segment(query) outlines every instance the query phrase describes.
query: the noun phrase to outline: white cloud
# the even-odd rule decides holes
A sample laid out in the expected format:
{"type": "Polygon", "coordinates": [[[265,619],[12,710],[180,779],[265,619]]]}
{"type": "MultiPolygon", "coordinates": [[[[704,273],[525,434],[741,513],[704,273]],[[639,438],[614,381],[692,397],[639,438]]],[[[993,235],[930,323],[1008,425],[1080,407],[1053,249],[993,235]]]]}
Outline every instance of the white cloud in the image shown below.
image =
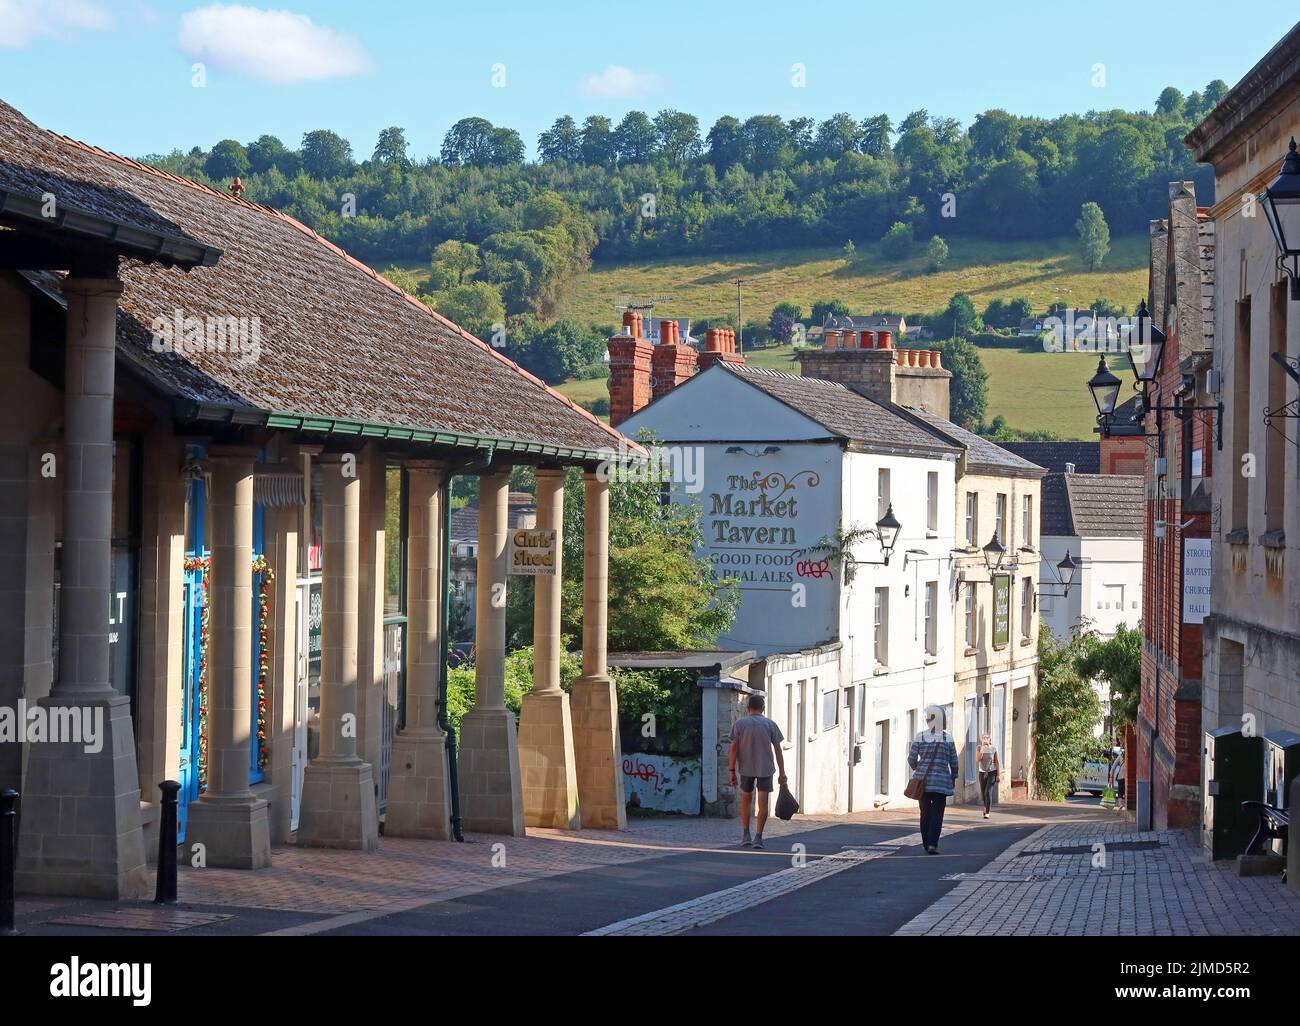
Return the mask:
{"type": "Polygon", "coordinates": [[[112,20],[106,9],[95,0],[0,0],[0,49],[21,49],[39,37],[65,37],[79,31],[108,29],[112,20]]]}
{"type": "Polygon", "coordinates": [[[594,99],[628,99],[646,95],[662,87],[663,81],[657,74],[645,72],[636,72],[623,65],[609,65],[603,71],[589,75],[583,80],[580,89],[583,96],[594,99]]]}
{"type": "Polygon", "coordinates": [[[357,38],[313,23],[309,17],[284,10],[265,10],[247,6],[216,3],[183,14],[178,41],[181,52],[190,59],[278,84],[325,80],[368,72],[373,67],[370,56],[357,38]]]}

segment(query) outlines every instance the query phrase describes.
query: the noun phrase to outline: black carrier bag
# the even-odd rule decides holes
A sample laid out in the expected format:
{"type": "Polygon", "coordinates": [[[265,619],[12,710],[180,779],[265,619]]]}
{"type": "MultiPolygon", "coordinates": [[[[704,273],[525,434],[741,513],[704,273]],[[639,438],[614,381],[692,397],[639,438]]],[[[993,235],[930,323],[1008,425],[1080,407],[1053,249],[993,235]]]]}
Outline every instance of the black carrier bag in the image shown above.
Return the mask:
{"type": "Polygon", "coordinates": [[[775,814],[779,819],[789,821],[799,810],[799,804],[785,784],[781,784],[775,807],[775,814]]]}

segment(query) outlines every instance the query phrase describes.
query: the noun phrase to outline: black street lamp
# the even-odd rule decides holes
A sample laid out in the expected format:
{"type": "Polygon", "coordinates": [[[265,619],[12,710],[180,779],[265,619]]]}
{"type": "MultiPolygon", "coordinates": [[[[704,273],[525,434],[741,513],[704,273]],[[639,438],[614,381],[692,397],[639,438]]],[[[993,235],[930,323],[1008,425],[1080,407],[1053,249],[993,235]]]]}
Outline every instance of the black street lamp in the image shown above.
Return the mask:
{"type": "Polygon", "coordinates": [[[1139,389],[1145,391],[1145,387],[1157,379],[1160,372],[1167,340],[1165,334],[1155,326],[1149,312],[1144,298],[1137,308],[1134,324],[1129,329],[1129,354],[1139,389]]]}
{"type": "Polygon", "coordinates": [[[983,556],[986,568],[991,575],[1002,568],[1003,560],[1005,556],[1005,548],[1001,543],[995,531],[982,550],[983,556]]]}
{"type": "Polygon", "coordinates": [[[1277,267],[1290,278],[1290,300],[1300,302],[1300,157],[1294,136],[1282,161],[1278,177],[1264,191],[1262,199],[1265,214],[1275,238],[1279,253],[1277,267]]]}
{"type": "Polygon", "coordinates": [[[1067,550],[1065,557],[1052,568],[1057,582],[1062,587],[1060,592],[1048,592],[1040,585],[1039,593],[1063,598],[1068,596],[1076,572],[1080,565],[1067,550]]]}
{"type": "Polygon", "coordinates": [[[875,523],[876,531],[882,550],[885,565],[888,565],[890,556],[895,546],[898,534],[901,529],[901,524],[894,515],[891,502],[887,508],[886,514],[875,523]]]}
{"type": "Polygon", "coordinates": [[[1108,369],[1104,353],[1099,358],[1098,370],[1087,384],[1099,413],[1099,420],[1109,421],[1113,417],[1122,381],[1108,369]]]}

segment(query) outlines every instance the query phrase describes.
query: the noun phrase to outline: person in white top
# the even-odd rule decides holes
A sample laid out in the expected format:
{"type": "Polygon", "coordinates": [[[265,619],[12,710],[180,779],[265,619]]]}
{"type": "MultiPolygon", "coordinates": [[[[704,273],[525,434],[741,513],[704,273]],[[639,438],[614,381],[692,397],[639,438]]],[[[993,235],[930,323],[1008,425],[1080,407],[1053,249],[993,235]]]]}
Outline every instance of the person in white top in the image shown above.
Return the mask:
{"type": "Polygon", "coordinates": [[[996,792],[998,777],[1001,769],[999,752],[993,742],[990,734],[986,733],[981,736],[977,752],[977,762],[980,791],[984,806],[984,818],[989,819],[992,797],[996,792]]]}

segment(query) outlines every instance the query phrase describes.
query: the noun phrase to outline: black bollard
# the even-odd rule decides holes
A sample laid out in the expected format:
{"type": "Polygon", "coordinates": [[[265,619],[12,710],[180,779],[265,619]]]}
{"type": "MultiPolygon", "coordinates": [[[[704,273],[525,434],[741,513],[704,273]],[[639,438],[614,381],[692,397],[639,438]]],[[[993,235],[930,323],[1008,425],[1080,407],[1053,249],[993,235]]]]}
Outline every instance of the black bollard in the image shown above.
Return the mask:
{"type": "Polygon", "coordinates": [[[16,811],[14,806],[20,794],[14,789],[7,787],[0,791],[0,936],[16,936],[15,918],[16,811]]]}
{"type": "Polygon", "coordinates": [[[175,904],[177,900],[177,843],[178,821],[178,794],[181,784],[173,780],[166,780],[158,784],[162,795],[159,834],[159,849],[157,867],[157,882],[154,902],[158,904],[175,904]]]}

